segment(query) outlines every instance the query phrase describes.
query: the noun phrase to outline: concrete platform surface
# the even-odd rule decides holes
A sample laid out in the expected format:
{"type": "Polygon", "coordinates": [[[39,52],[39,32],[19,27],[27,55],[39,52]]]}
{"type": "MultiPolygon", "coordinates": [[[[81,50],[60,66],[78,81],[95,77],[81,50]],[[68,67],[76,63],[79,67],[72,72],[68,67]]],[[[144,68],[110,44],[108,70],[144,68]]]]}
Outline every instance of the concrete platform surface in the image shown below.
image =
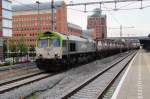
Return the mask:
{"type": "Polygon", "coordinates": [[[150,52],[146,52],[146,51],[141,49],[141,51],[140,49],[134,58],[129,65],[124,75],[115,91],[114,96],[113,94],[112,99],[150,99],[150,52]]]}

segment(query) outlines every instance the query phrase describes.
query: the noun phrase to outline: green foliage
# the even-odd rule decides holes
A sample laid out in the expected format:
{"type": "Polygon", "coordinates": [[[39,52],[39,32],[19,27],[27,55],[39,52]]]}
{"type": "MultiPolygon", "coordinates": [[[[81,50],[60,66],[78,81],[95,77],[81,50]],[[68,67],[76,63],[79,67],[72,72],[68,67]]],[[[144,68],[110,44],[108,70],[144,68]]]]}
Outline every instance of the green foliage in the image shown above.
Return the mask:
{"type": "Polygon", "coordinates": [[[17,47],[14,39],[12,39],[9,43],[9,48],[10,52],[16,52],[17,51],[17,47]]]}
{"type": "Polygon", "coordinates": [[[25,44],[24,41],[24,37],[21,37],[19,41],[18,48],[18,49],[20,52],[21,53],[26,54],[28,52],[28,48],[25,44]]]}
{"type": "Polygon", "coordinates": [[[3,43],[3,52],[6,53],[8,49],[7,50],[7,46],[6,43],[3,43]]]}
{"type": "Polygon", "coordinates": [[[33,94],[33,95],[28,97],[27,99],[38,99],[35,97],[37,96],[33,94]]]}
{"type": "Polygon", "coordinates": [[[36,56],[35,51],[35,47],[33,46],[32,45],[29,49],[30,53],[29,54],[30,57],[35,57],[36,56]]]}
{"type": "Polygon", "coordinates": [[[8,62],[4,62],[6,63],[0,64],[0,67],[5,66],[9,66],[11,64],[8,62]]]}
{"type": "Polygon", "coordinates": [[[35,47],[31,46],[29,49],[30,52],[34,52],[35,51],[35,47]]]}

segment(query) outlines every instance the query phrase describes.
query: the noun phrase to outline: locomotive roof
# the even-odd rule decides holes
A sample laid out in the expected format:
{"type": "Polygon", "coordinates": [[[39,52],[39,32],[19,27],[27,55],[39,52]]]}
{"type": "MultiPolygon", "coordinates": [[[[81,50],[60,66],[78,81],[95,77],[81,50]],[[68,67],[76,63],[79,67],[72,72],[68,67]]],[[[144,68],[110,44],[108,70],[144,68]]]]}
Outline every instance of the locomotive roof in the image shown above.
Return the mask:
{"type": "Polygon", "coordinates": [[[72,35],[67,35],[69,36],[56,32],[54,33],[58,33],[56,34],[60,35],[64,38],[63,39],[67,40],[68,37],[69,40],[78,41],[85,41],[94,42],[94,40],[90,39],[88,39],[76,36],[72,35]]]}
{"type": "MultiPolygon", "coordinates": [[[[95,42],[93,39],[89,39],[76,36],[72,35],[66,35],[62,33],[54,32],[48,31],[43,33],[46,35],[53,34],[60,36],[65,40],[69,39],[67,40],[78,41],[82,41],[87,42],[85,41],[92,42],[94,43],[95,42]]],[[[42,38],[42,35],[41,36],[42,38]]]]}

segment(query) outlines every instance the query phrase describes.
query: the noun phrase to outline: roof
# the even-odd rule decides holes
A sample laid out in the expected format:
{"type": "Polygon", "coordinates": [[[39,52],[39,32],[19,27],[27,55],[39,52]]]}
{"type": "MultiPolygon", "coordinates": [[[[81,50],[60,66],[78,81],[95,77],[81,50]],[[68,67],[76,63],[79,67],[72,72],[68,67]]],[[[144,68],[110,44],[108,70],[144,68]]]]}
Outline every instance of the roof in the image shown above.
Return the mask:
{"type": "Polygon", "coordinates": [[[79,26],[75,24],[68,22],[68,27],[70,28],[79,29],[77,30],[81,30],[83,29],[79,26]]]}
{"type": "Polygon", "coordinates": [[[96,8],[95,10],[94,8],[94,13],[91,15],[87,17],[90,18],[96,18],[94,17],[104,18],[107,16],[101,13],[103,12],[98,8],[96,8]]]}
{"type": "MultiPolygon", "coordinates": [[[[37,6],[38,7],[36,3],[32,4],[28,4],[20,5],[14,5],[12,6],[12,10],[16,12],[19,11],[24,11],[37,10],[37,6]]],[[[39,10],[50,9],[51,9],[51,3],[49,2],[45,2],[47,3],[40,3],[39,6],[39,10]]],[[[63,1],[55,1],[54,4],[54,6],[60,6],[62,2],[63,1]]]]}
{"type": "Polygon", "coordinates": [[[98,16],[92,15],[87,17],[89,18],[87,19],[92,18],[106,18],[108,16],[104,15],[98,16]]]}
{"type": "Polygon", "coordinates": [[[66,36],[68,35],[64,35],[60,33],[56,32],[57,34],[63,37],[63,39],[67,40],[68,37],[69,40],[78,41],[87,41],[87,39],[80,37],[72,35],[66,36]]]}
{"type": "Polygon", "coordinates": [[[80,37],[72,35],[67,35],[69,36],[56,32],[44,32],[47,33],[56,33],[56,35],[60,36],[65,40],[69,39],[68,40],[77,41],[88,42],[86,41],[91,42],[96,42],[94,40],[80,37]]]}
{"type": "Polygon", "coordinates": [[[118,39],[132,39],[145,40],[150,40],[150,38],[146,36],[138,36],[140,37],[136,36],[138,37],[134,36],[136,37],[108,37],[108,39],[115,39],[113,40],[118,39]]]}
{"type": "Polygon", "coordinates": [[[97,8],[95,10],[94,8],[94,12],[92,16],[95,17],[101,16],[102,14],[102,13],[101,9],[97,8]]]}

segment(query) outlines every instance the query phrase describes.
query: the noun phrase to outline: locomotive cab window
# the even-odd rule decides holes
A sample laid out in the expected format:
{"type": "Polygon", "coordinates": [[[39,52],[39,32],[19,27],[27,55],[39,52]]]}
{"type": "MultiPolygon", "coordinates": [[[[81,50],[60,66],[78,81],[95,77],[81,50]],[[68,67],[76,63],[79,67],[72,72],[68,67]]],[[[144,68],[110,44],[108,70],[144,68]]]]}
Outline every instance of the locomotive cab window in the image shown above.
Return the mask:
{"type": "Polygon", "coordinates": [[[76,44],[73,42],[71,42],[70,45],[70,51],[76,51],[76,44]]]}
{"type": "Polygon", "coordinates": [[[60,41],[57,37],[56,39],[50,39],[50,47],[60,47],[60,41]]]}
{"type": "Polygon", "coordinates": [[[38,42],[39,49],[40,48],[46,48],[48,45],[48,39],[40,39],[38,42]]]}

